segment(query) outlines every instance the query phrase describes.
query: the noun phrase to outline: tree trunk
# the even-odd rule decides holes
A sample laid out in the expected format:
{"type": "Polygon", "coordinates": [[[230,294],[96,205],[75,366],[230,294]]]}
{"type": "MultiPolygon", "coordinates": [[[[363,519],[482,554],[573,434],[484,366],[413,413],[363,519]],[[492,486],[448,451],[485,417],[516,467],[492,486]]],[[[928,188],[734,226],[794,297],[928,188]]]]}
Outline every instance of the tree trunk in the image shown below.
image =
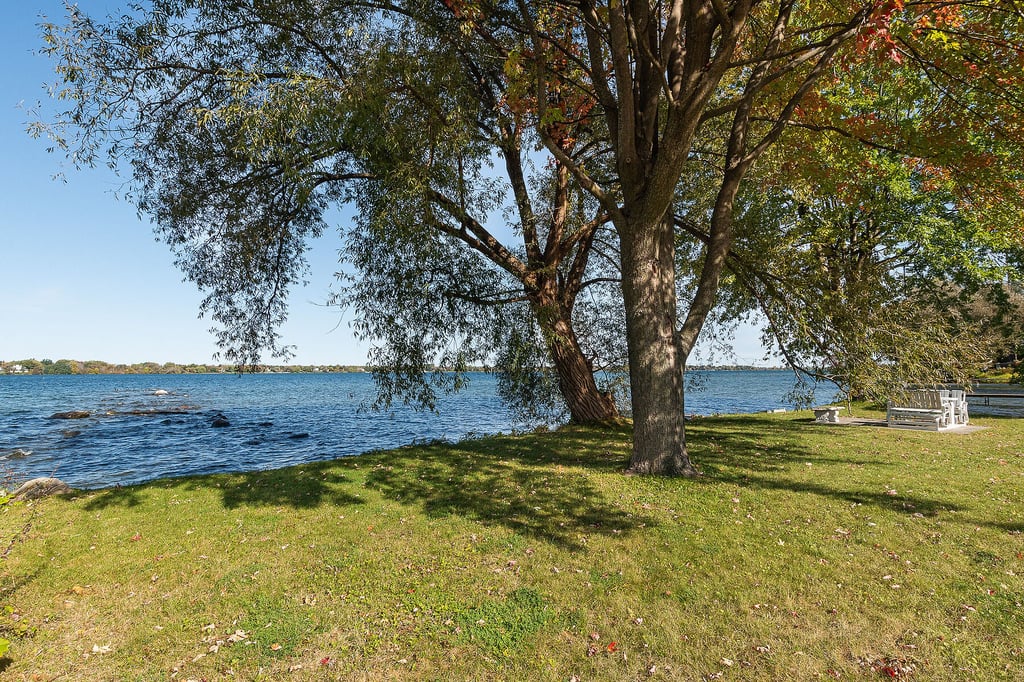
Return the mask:
{"type": "Polygon", "coordinates": [[[581,424],[606,422],[619,416],[613,396],[608,392],[601,392],[596,383],[591,364],[584,355],[580,347],[573,327],[565,317],[561,315],[550,321],[551,330],[544,329],[544,333],[558,376],[560,390],[569,410],[572,422],[581,424]]]}
{"type": "Polygon", "coordinates": [[[633,453],[628,471],[632,473],[693,476],[699,474],[689,460],[686,449],[683,404],[683,377],[684,359],[681,355],[676,336],[677,317],[675,284],[674,229],[671,220],[663,219],[653,226],[629,225],[622,239],[622,285],[625,303],[632,407],[634,424],[633,453]]]}
{"type": "Polygon", "coordinates": [[[541,277],[539,288],[532,293],[531,300],[536,317],[558,377],[560,392],[569,410],[571,422],[581,424],[598,423],[616,419],[619,414],[611,393],[600,391],[595,380],[592,365],[581,349],[571,318],[572,302],[565,300],[566,294],[560,288],[556,277],[541,277]]]}

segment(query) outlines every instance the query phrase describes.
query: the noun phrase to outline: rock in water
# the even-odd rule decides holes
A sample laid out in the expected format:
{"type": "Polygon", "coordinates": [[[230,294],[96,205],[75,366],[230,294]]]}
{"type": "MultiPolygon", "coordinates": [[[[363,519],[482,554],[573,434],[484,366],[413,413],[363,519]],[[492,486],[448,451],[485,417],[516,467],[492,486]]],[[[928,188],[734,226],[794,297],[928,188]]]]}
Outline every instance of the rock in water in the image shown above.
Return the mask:
{"type": "Polygon", "coordinates": [[[20,448],[18,448],[4,455],[5,458],[10,459],[21,459],[27,457],[32,454],[32,451],[20,448]]]}
{"type": "Polygon", "coordinates": [[[76,410],[74,411],[68,411],[55,413],[48,418],[52,419],[81,419],[91,417],[91,413],[87,411],[76,410]]]}
{"type": "Polygon", "coordinates": [[[230,426],[230,422],[228,420],[225,416],[221,414],[217,414],[212,421],[212,426],[220,428],[230,426]]]}
{"type": "Polygon", "coordinates": [[[56,478],[48,477],[42,477],[27,481],[12,493],[12,498],[23,500],[36,499],[56,494],[62,494],[72,492],[72,488],[63,482],[56,478]]]}
{"type": "Polygon", "coordinates": [[[162,389],[158,389],[153,392],[154,397],[155,396],[162,396],[167,395],[170,393],[166,390],[162,389]]]}

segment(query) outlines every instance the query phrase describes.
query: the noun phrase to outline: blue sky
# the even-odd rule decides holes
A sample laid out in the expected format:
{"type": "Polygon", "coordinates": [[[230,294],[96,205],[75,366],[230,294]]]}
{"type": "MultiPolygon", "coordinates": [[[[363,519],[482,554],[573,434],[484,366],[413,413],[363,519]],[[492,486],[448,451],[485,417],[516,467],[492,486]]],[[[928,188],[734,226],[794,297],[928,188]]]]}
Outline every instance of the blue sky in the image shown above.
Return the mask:
{"type": "MultiPolygon", "coordinates": [[[[45,84],[54,81],[50,60],[35,53],[40,45],[38,25],[42,13],[55,22],[65,15],[60,0],[37,0],[6,5],[0,39],[3,68],[0,72],[0,145],[3,159],[0,176],[0,360],[58,358],[95,359],[111,362],[210,362],[217,349],[208,320],[197,318],[201,293],[175,269],[169,249],[155,240],[150,223],[139,219],[132,205],[114,196],[121,182],[104,168],[77,170],[67,167],[59,153],[46,153],[47,142],[31,139],[25,132],[28,110],[40,102],[47,107],[45,84]],[[66,180],[52,178],[63,169],[66,180]]],[[[352,314],[323,306],[337,270],[337,234],[330,230],[311,250],[310,285],[291,294],[290,318],[282,330],[285,343],[298,347],[293,364],[362,364],[367,348],[354,340],[348,326],[352,314]]],[[[78,5],[88,13],[104,15],[120,6],[116,1],[82,0],[78,5]]]]}
{"type": "MultiPolygon", "coordinates": [[[[54,80],[51,61],[36,53],[41,43],[37,26],[42,16],[60,22],[65,13],[60,0],[9,3],[0,30],[0,53],[4,67],[0,72],[0,188],[0,360],[69,358],[123,363],[148,362],[209,363],[217,350],[209,320],[197,318],[201,293],[174,268],[171,252],[154,238],[150,224],[137,216],[133,206],[115,196],[121,181],[105,168],[77,170],[66,166],[60,153],[46,153],[47,142],[30,138],[25,132],[31,108],[48,106],[45,85],[54,80]],[[64,179],[53,177],[63,171],[64,179]]],[[[368,346],[356,342],[349,327],[353,313],[323,306],[334,280],[339,243],[336,231],[330,229],[311,248],[309,286],[291,293],[290,318],[282,329],[283,342],[297,347],[293,364],[363,364],[368,346]]],[[[745,328],[736,339],[737,363],[758,364],[763,353],[755,331],[745,328]]],[[[124,4],[112,0],[82,0],[77,4],[87,13],[103,16],[124,4]]]]}

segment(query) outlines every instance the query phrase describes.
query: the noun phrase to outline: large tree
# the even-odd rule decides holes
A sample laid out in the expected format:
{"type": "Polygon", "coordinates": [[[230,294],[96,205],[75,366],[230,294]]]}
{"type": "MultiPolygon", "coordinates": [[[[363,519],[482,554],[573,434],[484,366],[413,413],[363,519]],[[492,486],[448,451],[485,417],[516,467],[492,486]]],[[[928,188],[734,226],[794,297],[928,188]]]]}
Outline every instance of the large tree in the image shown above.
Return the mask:
{"type": "MultiPolygon", "coordinates": [[[[350,66],[350,77],[359,81],[361,121],[348,151],[367,176],[349,184],[348,196],[359,211],[343,252],[359,271],[341,298],[359,311],[358,331],[381,342],[373,353],[384,396],[425,389],[421,369],[432,361],[450,369],[471,362],[497,362],[504,396],[510,397],[552,378],[573,421],[600,422],[618,416],[610,393],[598,387],[594,370],[609,355],[592,342],[592,326],[582,323],[578,302],[583,293],[591,299],[608,278],[597,276],[591,258],[607,219],[600,207],[573,184],[565,165],[556,160],[538,167],[532,157],[538,142],[533,128],[515,113],[513,104],[503,100],[508,85],[502,63],[486,50],[447,41],[452,19],[446,10],[434,22],[417,26],[399,18],[362,39],[365,54],[350,66]]],[[[561,147],[580,163],[590,155],[568,138],[575,125],[567,121],[561,147]]],[[[511,401],[526,409],[545,397],[532,390],[525,400],[511,401]]],[[[252,113],[243,107],[234,116],[247,119],[252,113]]]]}
{"type": "MultiPolygon", "coordinates": [[[[836,125],[818,94],[825,88],[855,88],[844,75],[848,65],[875,58],[910,64],[939,95],[936,120],[966,137],[1020,139],[1021,11],[1017,3],[996,0],[966,3],[849,0],[806,4],[791,0],[533,1],[309,2],[248,3],[158,0],[151,10],[102,27],[77,17],[69,35],[49,32],[73,104],[64,120],[83,130],[72,149],[91,151],[96,135],[109,136],[108,120],[128,117],[130,124],[111,151],[133,158],[144,190],[152,190],[191,162],[203,182],[266,175],[242,201],[160,214],[161,206],[188,205],[192,198],[151,202],[160,192],[143,193],[143,208],[155,211],[173,243],[191,256],[224,251],[223,238],[243,222],[246,235],[231,244],[232,269],[207,268],[195,277],[202,285],[239,287],[252,275],[250,252],[265,253],[258,269],[288,268],[299,252],[294,234],[314,229],[323,203],[339,197],[338,182],[362,178],[368,153],[358,137],[323,133],[355,111],[387,122],[394,100],[364,97],[357,77],[383,44],[372,39],[400,27],[389,41],[426,37],[448,47],[469,68],[471,100],[501,112],[500,120],[514,128],[509,143],[535,135],[555,165],[596,202],[586,226],[609,220],[617,233],[634,424],[633,473],[693,474],[684,435],[682,374],[688,357],[715,303],[734,238],[734,204],[747,174],[793,123],[824,128],[836,125]],[[705,233],[690,299],[681,312],[677,306],[675,206],[700,134],[706,130],[720,135],[705,233]],[[225,229],[213,234],[197,231],[198,219],[175,223],[179,216],[213,210],[225,229]],[[273,219],[244,220],[254,205],[274,207],[273,219]],[[185,136],[181,121],[198,117],[197,131],[185,136]]],[[[422,92],[398,73],[395,79],[408,100],[444,115],[467,102],[444,88],[422,92]]],[[[449,194],[451,227],[488,243],[481,223],[464,220],[458,200],[449,194]]],[[[252,302],[228,295],[216,311],[241,320],[252,302]]],[[[529,266],[533,225],[519,207],[529,266]]],[[[253,336],[260,346],[273,340],[265,334],[253,336]]],[[[261,312],[271,324],[279,311],[261,312]]],[[[989,159],[994,167],[1010,157],[989,159]]]]}
{"type": "MultiPolygon", "coordinates": [[[[359,3],[197,3],[156,1],[138,14],[98,22],[70,6],[67,26],[45,25],[45,40],[65,83],[56,95],[73,103],[54,130],[73,128],[74,140],[57,136],[79,163],[93,163],[105,149],[112,164],[127,158],[132,164],[131,191],[140,208],[154,217],[158,233],[174,249],[183,272],[208,293],[201,307],[219,324],[219,341],[226,357],[240,364],[256,364],[264,350],[285,355],[276,333],[287,312],[287,290],[303,276],[305,245],[326,228],[324,213],[337,203],[352,202],[357,215],[344,250],[360,274],[340,299],[356,307],[358,332],[377,343],[372,352],[382,403],[398,397],[432,407],[436,389],[455,389],[463,379],[459,372],[425,372],[435,365],[449,370],[498,360],[506,395],[518,395],[525,384],[554,383],[571,418],[578,422],[604,421],[618,415],[611,393],[598,387],[593,368],[602,364],[601,348],[576,334],[577,298],[604,280],[587,274],[595,237],[608,220],[599,206],[580,193],[559,160],[532,173],[536,133],[503,99],[508,85],[501,62],[487,46],[457,39],[459,22],[445,6],[420,8],[415,22],[395,8],[374,9],[359,3]]],[[[569,140],[575,125],[565,122],[562,149],[579,164],[589,153],[569,140]]]]}
{"type": "MultiPolygon", "coordinates": [[[[1019,122],[1020,11],[1007,3],[842,2],[805,5],[792,2],[720,2],[519,4],[519,19],[528,35],[532,59],[524,77],[535,87],[540,132],[552,114],[546,106],[554,82],[559,93],[568,88],[590,97],[607,130],[609,164],[615,171],[608,182],[564,157],[552,139],[546,139],[547,147],[605,207],[619,235],[634,420],[634,449],[631,470],[640,473],[693,473],[686,451],[683,421],[682,370],[714,305],[733,240],[734,203],[747,173],[782,137],[789,125],[805,117],[804,106],[814,102],[820,88],[855,85],[845,80],[844,67],[859,60],[880,58],[910,64],[941,93],[942,112],[970,119],[967,135],[1019,137],[1016,123],[985,130],[983,112],[998,111],[1019,122]],[[673,207],[700,132],[711,129],[719,134],[713,197],[707,209],[706,242],[699,254],[692,296],[682,315],[677,313],[673,207]],[[568,58],[580,68],[570,81],[549,66],[568,58]],[[973,68],[993,79],[979,84],[963,78],[973,68]],[[963,44],[982,55],[964,58],[963,44]]],[[[487,13],[465,12],[468,26],[487,35],[487,13]]]]}

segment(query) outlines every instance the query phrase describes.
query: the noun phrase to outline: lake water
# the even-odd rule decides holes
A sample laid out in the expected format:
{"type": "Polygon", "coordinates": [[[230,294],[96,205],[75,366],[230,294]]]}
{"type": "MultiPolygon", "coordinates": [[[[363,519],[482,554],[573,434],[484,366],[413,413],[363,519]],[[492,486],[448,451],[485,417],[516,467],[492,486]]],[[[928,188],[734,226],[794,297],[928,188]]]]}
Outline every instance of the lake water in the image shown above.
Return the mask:
{"type": "MultiPolygon", "coordinates": [[[[969,414],[1019,417],[1024,416],[1024,400],[1018,397],[992,398],[988,400],[989,405],[985,405],[983,398],[975,398],[968,396],[969,414]]],[[[1018,396],[1024,393],[1024,386],[1005,384],[986,384],[981,383],[973,385],[972,391],[984,394],[1013,394],[1018,396]]]]}
{"type": "MultiPolygon", "coordinates": [[[[418,441],[438,439],[457,440],[469,435],[509,432],[535,426],[514,421],[496,397],[494,376],[474,373],[467,389],[441,400],[437,414],[401,407],[385,413],[359,409],[373,399],[374,384],[369,374],[337,374],[0,376],[0,472],[11,471],[19,477],[56,476],[76,487],[87,488],[136,483],[162,477],[219,472],[260,470],[390,448],[418,441]],[[73,410],[89,411],[92,415],[83,419],[50,419],[51,414],[73,410]],[[211,424],[217,414],[224,414],[231,426],[216,429],[211,424]]],[[[793,374],[783,371],[716,371],[700,373],[702,387],[687,392],[687,414],[740,413],[787,408],[786,395],[793,387],[793,374]]]]}

